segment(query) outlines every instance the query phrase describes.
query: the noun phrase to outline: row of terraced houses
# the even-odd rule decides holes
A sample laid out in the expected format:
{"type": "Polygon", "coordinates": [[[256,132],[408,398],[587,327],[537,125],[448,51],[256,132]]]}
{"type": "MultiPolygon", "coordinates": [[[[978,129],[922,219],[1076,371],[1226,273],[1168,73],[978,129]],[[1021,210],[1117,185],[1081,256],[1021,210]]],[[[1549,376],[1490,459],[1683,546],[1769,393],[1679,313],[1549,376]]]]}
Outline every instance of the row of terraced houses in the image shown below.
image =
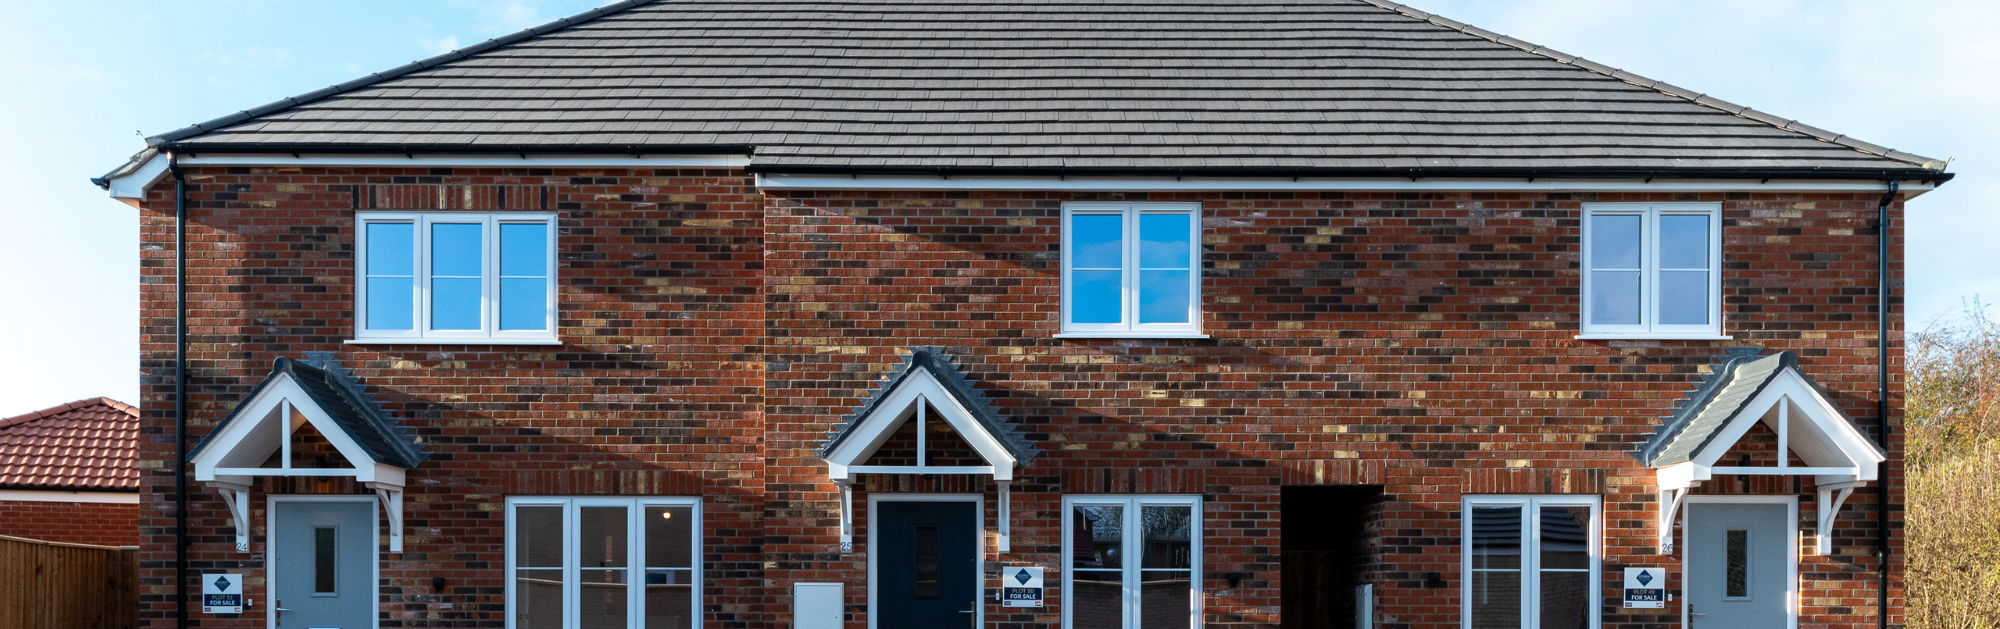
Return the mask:
{"type": "Polygon", "coordinates": [[[1901,305],[1904,203],[1952,178],[1940,161],[1891,150],[1381,0],[846,0],[630,0],[444,55],[148,139],[148,149],[95,182],[136,209],[142,236],[141,616],[144,627],[804,629],[1885,628],[1902,624],[1901,305]],[[202,577],[239,574],[247,607],[204,609],[202,577]]]}

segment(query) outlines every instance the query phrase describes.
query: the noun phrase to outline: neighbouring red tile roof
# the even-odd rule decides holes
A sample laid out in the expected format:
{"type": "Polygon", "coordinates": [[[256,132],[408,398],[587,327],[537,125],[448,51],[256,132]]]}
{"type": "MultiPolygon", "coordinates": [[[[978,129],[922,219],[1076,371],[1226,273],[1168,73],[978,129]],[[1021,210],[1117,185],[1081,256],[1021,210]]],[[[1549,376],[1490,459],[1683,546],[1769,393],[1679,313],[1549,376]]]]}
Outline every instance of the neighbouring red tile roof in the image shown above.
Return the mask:
{"type": "Polygon", "coordinates": [[[139,486],[137,451],[139,429],[138,408],[100,396],[0,420],[0,487],[93,490],[136,491],[139,486]]]}

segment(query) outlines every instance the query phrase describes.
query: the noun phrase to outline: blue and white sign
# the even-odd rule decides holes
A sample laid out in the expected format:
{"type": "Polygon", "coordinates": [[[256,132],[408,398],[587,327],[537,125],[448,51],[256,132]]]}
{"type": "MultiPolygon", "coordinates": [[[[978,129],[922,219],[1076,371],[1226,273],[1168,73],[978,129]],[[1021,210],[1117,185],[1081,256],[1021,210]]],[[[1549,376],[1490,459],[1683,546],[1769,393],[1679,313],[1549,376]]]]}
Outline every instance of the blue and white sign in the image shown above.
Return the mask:
{"type": "Polygon", "coordinates": [[[1001,576],[1002,583],[1000,599],[1003,607],[1044,607],[1044,594],[1043,567],[1034,567],[1014,566],[1003,569],[1001,576]]]}
{"type": "Polygon", "coordinates": [[[201,579],[203,592],[202,601],[202,613],[217,614],[239,614],[243,612],[243,579],[241,574],[229,573],[227,574],[202,574],[201,579]]]}
{"type": "Polygon", "coordinates": [[[1665,579],[1666,573],[1658,567],[1641,567],[1637,568],[1627,567],[1625,571],[1623,593],[1623,608],[1664,608],[1666,600],[1665,579]]]}

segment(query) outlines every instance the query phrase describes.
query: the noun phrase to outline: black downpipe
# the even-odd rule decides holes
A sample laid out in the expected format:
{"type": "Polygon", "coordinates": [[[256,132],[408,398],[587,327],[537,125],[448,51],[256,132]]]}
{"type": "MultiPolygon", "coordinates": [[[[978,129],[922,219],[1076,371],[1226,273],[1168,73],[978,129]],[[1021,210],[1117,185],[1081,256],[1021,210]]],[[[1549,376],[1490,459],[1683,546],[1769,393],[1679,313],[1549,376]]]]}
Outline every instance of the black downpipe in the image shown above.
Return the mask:
{"type": "MultiPolygon", "coordinates": [[[[1890,301],[1889,258],[1890,219],[1888,209],[1899,192],[1899,181],[1891,180],[1886,193],[1878,204],[1878,441],[1885,454],[1890,451],[1890,421],[1888,347],[1890,301]]],[[[1886,460],[1878,466],[1877,499],[1876,503],[1879,568],[1878,601],[1878,627],[1888,629],[1890,573],[1890,491],[1889,464],[1886,460]]]]}
{"type": "Polygon", "coordinates": [[[187,417],[186,374],[187,370],[186,249],[186,183],[178,163],[170,163],[169,169],[175,179],[175,366],[174,370],[175,456],[173,469],[175,474],[175,600],[176,628],[185,629],[189,623],[186,592],[187,576],[187,477],[185,473],[187,417]]]}

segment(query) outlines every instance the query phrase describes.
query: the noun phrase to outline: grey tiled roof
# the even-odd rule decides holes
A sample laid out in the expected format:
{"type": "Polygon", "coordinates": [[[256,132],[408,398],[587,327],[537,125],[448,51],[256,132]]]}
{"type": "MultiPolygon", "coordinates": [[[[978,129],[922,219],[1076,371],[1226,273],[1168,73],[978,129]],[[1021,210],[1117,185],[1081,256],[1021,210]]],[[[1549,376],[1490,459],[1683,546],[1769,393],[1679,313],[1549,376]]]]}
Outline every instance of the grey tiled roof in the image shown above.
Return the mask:
{"type": "Polygon", "coordinates": [[[764,171],[872,170],[1259,171],[1564,171],[1935,173],[1936,161],[1856,141],[1379,0],[656,0],[632,0],[442,56],[150,139],[183,150],[448,150],[684,152],[754,150],[751,168],[764,171]]]}
{"type": "MultiPolygon", "coordinates": [[[[1732,355],[1705,376],[1703,382],[1676,405],[1675,412],[1634,455],[1644,464],[1657,468],[1689,461],[1715,438],[1717,433],[1771,382],[1786,369],[1796,371],[1814,390],[1824,391],[1810,376],[1799,369],[1796,356],[1789,351],[1759,358],[1755,347],[1731,348],[1732,355]]],[[[1839,420],[1853,424],[1852,418],[1841,412],[1839,420]]]]}
{"type": "Polygon", "coordinates": [[[276,359],[272,372],[251,391],[225,421],[213,429],[186,455],[190,461],[232,421],[249,421],[237,416],[246,404],[281,374],[289,374],[315,403],[332,418],[344,434],[368,450],[377,462],[407,469],[414,468],[430,456],[406,433],[353,377],[350,371],[333,360],[330,352],[309,352],[306,362],[284,357],[276,359]]]}
{"type": "Polygon", "coordinates": [[[919,369],[928,370],[962,407],[966,408],[983,429],[1005,448],[1019,465],[1024,465],[1040,454],[1014,424],[1002,414],[975,388],[974,383],[961,372],[941,347],[913,347],[910,356],[884,377],[855,410],[843,418],[842,423],[830,432],[818,451],[822,457],[829,455],[856,430],[903,381],[919,369]]]}

